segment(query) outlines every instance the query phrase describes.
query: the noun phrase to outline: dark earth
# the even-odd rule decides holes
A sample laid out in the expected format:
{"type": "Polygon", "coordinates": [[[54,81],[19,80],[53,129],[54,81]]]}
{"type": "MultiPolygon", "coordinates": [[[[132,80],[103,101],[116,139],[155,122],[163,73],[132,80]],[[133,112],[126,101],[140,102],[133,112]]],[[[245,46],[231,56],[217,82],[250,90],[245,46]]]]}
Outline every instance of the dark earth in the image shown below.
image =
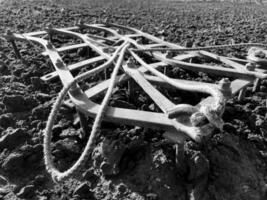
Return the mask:
{"type": "MultiPolygon", "coordinates": [[[[29,43],[17,43],[24,60],[16,59],[12,46],[1,38],[0,44],[0,199],[66,200],[91,199],[167,200],[267,200],[267,80],[263,81],[256,92],[252,92],[252,86],[248,87],[246,95],[242,101],[238,101],[236,97],[228,101],[224,115],[225,126],[222,132],[216,131],[201,145],[189,140],[184,143],[185,153],[182,167],[176,165],[175,145],[162,138],[162,132],[154,130],[108,123],[103,123],[96,147],[81,177],[70,179],[62,183],[53,183],[44,166],[42,140],[47,118],[57,95],[62,86],[59,80],[47,83],[39,78],[53,70],[48,59],[40,54],[42,49],[29,43]],[[108,166],[103,165],[103,161],[108,162],[108,166]]],[[[266,32],[267,7],[252,3],[208,2],[182,3],[175,1],[130,0],[126,1],[114,0],[107,1],[91,0],[68,1],[44,0],[0,0],[0,33],[1,37],[9,30],[20,33],[42,30],[50,24],[56,27],[64,27],[73,26],[80,17],[87,23],[99,23],[107,17],[112,22],[137,28],[159,37],[163,37],[168,41],[186,46],[191,43],[201,46],[248,42],[267,43],[266,32]]],[[[54,161],[60,170],[65,170],[77,160],[87,140],[81,129],[76,112],[72,105],[66,103],[61,107],[57,122],[53,129],[53,149],[54,161]]],[[[158,111],[158,109],[145,93],[137,89],[137,99],[130,99],[123,84],[115,89],[110,105],[121,107],[158,111]]],[[[216,82],[218,78],[201,73],[197,75],[185,70],[171,68],[167,72],[169,76],[208,82],[216,82]]],[[[201,96],[179,91],[163,91],[175,102],[187,102],[196,103],[201,96]]],[[[243,47],[212,51],[218,54],[245,58],[247,50],[243,47]]],[[[79,51],[62,57],[66,63],[73,63],[87,58],[79,51]]],[[[85,89],[103,80],[99,74],[82,87],[85,89]]],[[[67,42],[64,38],[54,38],[56,44],[67,42]]],[[[89,131],[94,119],[87,119],[89,131]]],[[[101,96],[93,100],[100,103],[101,96]]]]}

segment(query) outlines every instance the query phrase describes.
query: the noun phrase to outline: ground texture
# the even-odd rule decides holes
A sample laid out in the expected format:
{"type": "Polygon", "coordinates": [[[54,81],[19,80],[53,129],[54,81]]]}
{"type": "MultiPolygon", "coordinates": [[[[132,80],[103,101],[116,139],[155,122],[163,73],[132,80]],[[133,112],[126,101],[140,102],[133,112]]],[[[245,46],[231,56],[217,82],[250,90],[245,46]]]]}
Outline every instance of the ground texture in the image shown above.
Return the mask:
{"type": "MultiPolygon", "coordinates": [[[[49,61],[39,54],[41,49],[28,43],[18,43],[25,62],[16,59],[10,44],[0,39],[0,199],[100,199],[154,200],[158,199],[179,200],[193,199],[202,200],[262,200],[267,198],[267,117],[266,113],[267,81],[263,81],[258,91],[252,94],[252,87],[249,87],[245,98],[240,102],[235,98],[228,102],[223,118],[226,123],[223,132],[216,131],[211,138],[201,145],[190,141],[185,142],[185,152],[184,167],[176,166],[175,147],[162,139],[162,133],[153,130],[107,123],[103,124],[97,146],[92,154],[92,160],[88,161],[88,167],[79,179],[72,179],[60,184],[54,184],[45,170],[42,145],[43,133],[47,118],[56,96],[62,86],[60,82],[45,83],[40,80],[41,76],[52,71],[49,61]],[[100,164],[106,159],[113,166],[107,169],[100,164]]],[[[42,30],[50,23],[55,27],[73,26],[76,20],[81,18],[88,23],[99,22],[107,17],[111,22],[138,28],[169,41],[183,45],[192,42],[199,46],[245,42],[267,42],[266,33],[266,26],[267,7],[250,4],[241,4],[237,6],[229,3],[193,3],[185,4],[172,1],[161,2],[143,1],[89,1],[83,2],[26,0],[28,1],[0,1],[0,35],[4,34],[9,29],[14,32],[19,33],[42,30]]],[[[82,134],[75,109],[68,105],[63,105],[53,131],[53,156],[58,168],[63,170],[69,167],[79,156],[82,151],[86,141],[82,134]]],[[[156,111],[156,106],[142,91],[138,92],[138,99],[129,101],[123,85],[115,91],[110,105],[156,111]]],[[[173,69],[168,71],[169,76],[213,82],[219,78],[203,74],[196,75],[180,69],[173,69]]],[[[180,92],[165,92],[173,101],[195,103],[196,95],[180,92]]],[[[246,49],[235,48],[215,51],[215,53],[242,58],[246,57],[246,49]]],[[[65,56],[64,61],[68,63],[77,62],[80,58],[65,56]]],[[[100,82],[102,77],[95,77],[85,88],[100,82]]],[[[93,120],[88,118],[88,129],[92,124],[93,120]]],[[[59,44],[65,39],[57,38],[59,44]]]]}

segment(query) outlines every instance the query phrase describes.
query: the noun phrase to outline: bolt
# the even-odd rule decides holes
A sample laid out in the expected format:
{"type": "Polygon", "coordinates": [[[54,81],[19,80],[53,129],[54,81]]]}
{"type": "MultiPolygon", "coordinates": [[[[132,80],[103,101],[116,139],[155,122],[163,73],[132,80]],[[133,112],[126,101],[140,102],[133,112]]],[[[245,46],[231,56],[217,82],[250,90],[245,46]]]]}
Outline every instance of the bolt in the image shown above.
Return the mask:
{"type": "Polygon", "coordinates": [[[255,71],[256,65],[255,63],[250,62],[245,65],[246,70],[251,71],[255,71]]]}

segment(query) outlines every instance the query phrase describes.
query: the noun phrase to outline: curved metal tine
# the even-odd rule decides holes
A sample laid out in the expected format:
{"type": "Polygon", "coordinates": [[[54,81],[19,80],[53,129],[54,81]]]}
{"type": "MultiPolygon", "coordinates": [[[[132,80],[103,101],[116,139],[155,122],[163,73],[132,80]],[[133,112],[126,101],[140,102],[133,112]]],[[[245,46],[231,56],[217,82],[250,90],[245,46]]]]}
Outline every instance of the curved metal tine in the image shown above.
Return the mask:
{"type": "MultiPolygon", "coordinates": [[[[244,66],[245,65],[242,65],[236,62],[229,59],[230,58],[220,56],[206,51],[198,51],[197,53],[203,56],[216,60],[228,65],[237,70],[242,72],[246,72],[246,70],[244,66]]],[[[164,45],[169,46],[171,47],[172,46],[165,43],[164,44],[164,45]]],[[[179,46],[179,48],[184,48],[181,46],[179,46]]],[[[158,55],[160,54],[158,53],[157,53],[158,55]]],[[[152,54],[154,54],[153,52],[152,54]]]]}
{"type": "MultiPolygon", "coordinates": [[[[150,82],[151,82],[156,85],[159,85],[166,88],[171,88],[169,89],[174,88],[170,86],[170,85],[160,78],[156,76],[146,75],[144,75],[145,79],[149,81],[150,82]]],[[[189,80],[179,79],[175,79],[171,78],[171,80],[176,81],[178,83],[188,84],[195,85],[203,85],[203,86],[205,85],[210,86],[217,87],[217,85],[210,83],[201,82],[189,80]]]]}

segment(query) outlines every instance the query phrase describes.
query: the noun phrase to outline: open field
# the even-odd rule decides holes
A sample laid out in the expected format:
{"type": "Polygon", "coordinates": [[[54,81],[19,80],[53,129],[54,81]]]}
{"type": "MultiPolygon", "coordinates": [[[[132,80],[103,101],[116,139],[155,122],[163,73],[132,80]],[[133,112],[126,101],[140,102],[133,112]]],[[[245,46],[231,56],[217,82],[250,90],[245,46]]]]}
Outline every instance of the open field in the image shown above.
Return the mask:
{"type": "MultiPolygon", "coordinates": [[[[103,123],[97,146],[92,154],[92,159],[88,161],[88,167],[79,180],[72,179],[60,184],[54,184],[45,169],[43,158],[43,133],[49,113],[62,84],[57,80],[48,83],[42,81],[40,77],[52,71],[51,65],[46,57],[39,55],[42,49],[29,43],[17,43],[25,62],[16,58],[11,45],[1,38],[9,30],[15,33],[21,33],[42,30],[50,24],[54,27],[72,27],[80,17],[87,23],[100,23],[106,18],[111,22],[136,28],[171,42],[185,46],[191,43],[200,46],[254,42],[267,43],[267,6],[250,3],[235,4],[227,2],[220,3],[204,2],[195,2],[185,3],[174,1],[154,0],[112,0],[108,1],[102,0],[57,1],[25,0],[21,1],[11,0],[0,0],[0,170],[0,199],[30,199],[47,200],[88,199],[171,200],[263,200],[267,197],[267,80],[263,80],[257,92],[252,92],[253,86],[247,88],[246,97],[239,102],[236,97],[228,101],[223,118],[225,124],[223,132],[216,131],[208,141],[200,145],[188,140],[185,144],[184,172],[179,171],[175,164],[175,149],[173,144],[168,143],[164,140],[160,131],[108,123],[103,123]],[[117,159],[119,173],[114,176],[104,176],[100,169],[104,147],[112,154],[122,156],[117,159]]],[[[81,138],[82,129],[77,121],[77,115],[74,108],[66,104],[61,107],[57,125],[53,128],[53,153],[58,169],[65,170],[77,159],[85,146],[86,138],[81,138]]],[[[138,100],[129,102],[125,88],[117,87],[110,105],[153,111],[158,109],[149,98],[141,92],[138,100]]],[[[183,77],[187,79],[208,82],[216,82],[219,78],[201,73],[199,77],[189,71],[178,69],[168,70],[169,75],[175,78],[183,77]]],[[[212,52],[226,56],[246,59],[247,48],[228,48],[220,50],[212,50],[212,52]]],[[[173,93],[169,93],[173,101],[189,102],[193,103],[202,96],[189,94],[185,92],[173,98],[173,93]]],[[[68,63],[73,63],[82,59],[74,54],[64,56],[63,60],[68,63]]],[[[83,88],[88,88],[100,82],[103,78],[96,76],[87,84],[82,85],[83,88]]],[[[64,38],[55,38],[57,44],[63,43],[64,38]]],[[[94,119],[88,119],[88,129],[92,124],[94,119]]],[[[102,97],[97,97],[94,101],[99,102],[102,97]]]]}

